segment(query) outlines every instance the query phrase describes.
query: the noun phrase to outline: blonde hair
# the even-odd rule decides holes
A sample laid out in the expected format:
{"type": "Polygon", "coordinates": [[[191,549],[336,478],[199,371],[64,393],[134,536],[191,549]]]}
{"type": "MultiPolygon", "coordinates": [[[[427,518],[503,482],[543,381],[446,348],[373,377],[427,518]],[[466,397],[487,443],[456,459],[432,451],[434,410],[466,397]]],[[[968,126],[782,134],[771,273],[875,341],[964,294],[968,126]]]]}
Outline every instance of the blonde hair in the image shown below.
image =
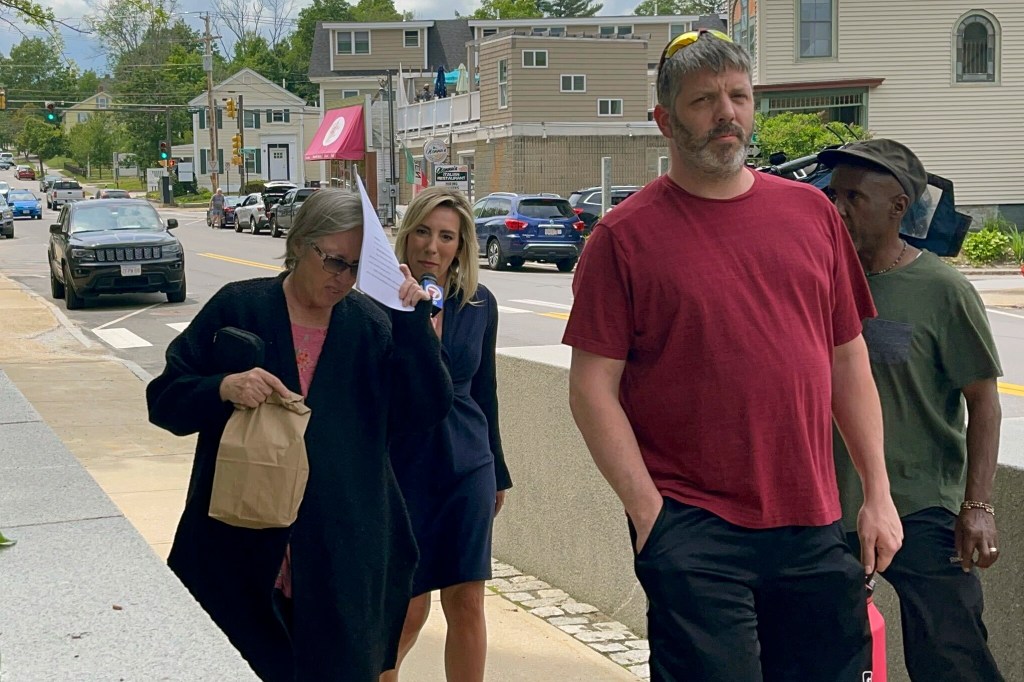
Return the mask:
{"type": "Polygon", "coordinates": [[[447,280],[449,290],[459,292],[461,299],[460,307],[472,302],[476,294],[479,280],[479,256],[472,210],[465,196],[459,191],[440,186],[435,186],[424,189],[416,195],[406,209],[396,240],[395,249],[398,259],[404,263],[407,259],[406,251],[409,235],[424,223],[432,212],[438,208],[448,208],[454,210],[459,219],[459,246],[455,257],[449,269],[447,280]]]}

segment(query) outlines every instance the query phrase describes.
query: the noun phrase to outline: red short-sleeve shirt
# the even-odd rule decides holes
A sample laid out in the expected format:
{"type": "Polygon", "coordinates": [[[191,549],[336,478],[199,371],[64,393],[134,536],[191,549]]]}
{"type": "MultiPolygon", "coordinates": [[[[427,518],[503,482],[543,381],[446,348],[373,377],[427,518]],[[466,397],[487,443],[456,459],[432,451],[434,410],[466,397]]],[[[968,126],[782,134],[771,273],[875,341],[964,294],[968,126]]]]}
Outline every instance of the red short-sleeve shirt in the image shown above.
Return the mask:
{"type": "Polygon", "coordinates": [[[755,172],[751,190],[729,201],[693,197],[664,175],[609,213],[587,243],[573,282],[575,299],[563,342],[584,351],[626,361],[619,397],[638,440],[647,467],[660,493],[702,508],[742,527],[823,526],[840,518],[831,443],[831,373],[834,347],[855,339],[861,333],[861,320],[875,314],[867,284],[846,228],[822,192],[813,187],[755,172]]]}

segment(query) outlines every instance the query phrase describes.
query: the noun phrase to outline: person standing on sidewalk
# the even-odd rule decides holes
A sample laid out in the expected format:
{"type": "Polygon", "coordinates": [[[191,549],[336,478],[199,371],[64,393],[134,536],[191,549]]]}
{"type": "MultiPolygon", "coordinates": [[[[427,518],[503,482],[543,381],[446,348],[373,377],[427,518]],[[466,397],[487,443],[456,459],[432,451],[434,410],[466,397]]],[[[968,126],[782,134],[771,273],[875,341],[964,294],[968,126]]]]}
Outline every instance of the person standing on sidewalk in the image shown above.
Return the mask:
{"type": "MultiPolygon", "coordinates": [[[[449,682],[484,682],[487,636],[484,608],[485,581],[491,577],[491,543],[493,519],[502,507],[511,479],[504,458],[499,427],[496,373],[497,301],[478,280],[477,244],[472,210],[462,193],[441,186],[424,189],[409,204],[396,239],[396,254],[418,281],[426,274],[433,275],[445,293],[443,310],[432,319],[454,387],[454,405],[444,421],[425,432],[404,434],[391,442],[391,459],[407,504],[420,556],[399,650],[399,663],[413,646],[429,615],[431,591],[438,590],[448,627],[445,648],[445,668],[449,682]]],[[[395,682],[399,667],[383,676],[381,682],[395,682]]]]}
{"type": "Polygon", "coordinates": [[[264,681],[333,680],[340,682],[377,682],[381,673],[395,666],[399,639],[408,604],[417,554],[409,520],[388,456],[388,441],[405,429],[421,431],[442,420],[452,404],[452,387],[429,321],[430,299],[404,266],[399,298],[416,310],[388,315],[365,295],[352,291],[361,250],[363,217],[359,194],[324,188],[308,198],[287,237],[284,274],[228,284],[216,293],[168,348],[166,370],[146,387],[151,422],[178,435],[199,434],[188,494],[167,563],[264,681]],[[310,472],[297,520],[291,527],[254,530],[230,526],[208,516],[220,438],[234,408],[255,408],[272,394],[303,394],[311,411],[305,437],[310,472]],[[221,347],[218,333],[229,326],[258,336],[265,348],[263,360],[237,367],[241,346],[221,347]]]}
{"type": "MultiPolygon", "coordinates": [[[[878,311],[878,318],[865,321],[864,333],[883,412],[886,458],[893,498],[901,517],[905,537],[902,549],[882,576],[892,584],[900,600],[905,662],[913,682],[995,682],[1003,680],[987,644],[981,581],[974,567],[988,568],[1000,557],[992,497],[1002,416],[996,380],[1002,373],[983,303],[969,280],[931,253],[917,249],[900,238],[901,220],[927,187],[927,171],[908,147],[888,139],[873,139],[820,153],[819,160],[834,169],[829,190],[839,213],[850,232],[878,311]]],[[[835,462],[846,527],[853,529],[862,495],[843,440],[834,438],[835,462]]],[[[856,548],[857,536],[851,532],[849,542],[856,548]]]]}
{"type": "Polygon", "coordinates": [[[573,347],[569,382],[572,413],[597,465],[625,506],[634,545],[636,574],[647,595],[651,679],[657,682],[793,682],[862,682],[872,665],[864,576],[887,567],[900,546],[902,533],[885,472],[880,409],[861,332],[861,320],[875,314],[867,287],[843,223],[820,190],[745,168],[754,115],[749,55],[724,34],[707,30],[680,35],[666,47],[658,71],[656,121],[670,144],[671,169],[603,218],[588,241],[573,282],[575,300],[563,341],[573,347]],[[863,566],[850,553],[842,527],[832,456],[832,415],[847,439],[867,497],[859,515],[863,566]]]}

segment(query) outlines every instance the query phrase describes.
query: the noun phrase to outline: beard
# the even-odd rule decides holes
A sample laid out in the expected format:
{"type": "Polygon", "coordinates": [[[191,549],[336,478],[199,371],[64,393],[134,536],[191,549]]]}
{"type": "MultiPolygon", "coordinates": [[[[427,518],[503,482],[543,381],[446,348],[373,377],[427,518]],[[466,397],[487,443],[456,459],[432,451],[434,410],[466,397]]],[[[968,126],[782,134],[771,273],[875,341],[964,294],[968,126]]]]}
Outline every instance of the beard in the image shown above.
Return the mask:
{"type": "Polygon", "coordinates": [[[728,178],[741,171],[746,162],[751,136],[736,123],[722,123],[704,135],[698,135],[686,127],[673,113],[670,119],[673,143],[681,158],[689,165],[704,175],[715,178],[728,178]],[[735,135],[739,143],[727,145],[714,139],[725,135],[735,135]]]}

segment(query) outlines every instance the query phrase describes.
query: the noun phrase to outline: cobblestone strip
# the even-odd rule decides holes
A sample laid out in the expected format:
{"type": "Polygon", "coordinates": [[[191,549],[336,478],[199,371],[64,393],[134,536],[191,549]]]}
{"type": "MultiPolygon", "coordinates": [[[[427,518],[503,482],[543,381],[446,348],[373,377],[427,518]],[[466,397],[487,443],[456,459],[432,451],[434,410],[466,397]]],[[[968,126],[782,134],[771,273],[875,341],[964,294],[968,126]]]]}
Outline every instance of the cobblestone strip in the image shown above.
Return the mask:
{"type": "Polygon", "coordinates": [[[533,576],[525,575],[511,566],[492,559],[493,579],[487,582],[488,587],[510,601],[572,636],[612,661],[622,666],[641,679],[649,679],[649,642],[630,632],[624,624],[614,621],[591,605],[576,601],[563,591],[555,588],[533,576]]]}

